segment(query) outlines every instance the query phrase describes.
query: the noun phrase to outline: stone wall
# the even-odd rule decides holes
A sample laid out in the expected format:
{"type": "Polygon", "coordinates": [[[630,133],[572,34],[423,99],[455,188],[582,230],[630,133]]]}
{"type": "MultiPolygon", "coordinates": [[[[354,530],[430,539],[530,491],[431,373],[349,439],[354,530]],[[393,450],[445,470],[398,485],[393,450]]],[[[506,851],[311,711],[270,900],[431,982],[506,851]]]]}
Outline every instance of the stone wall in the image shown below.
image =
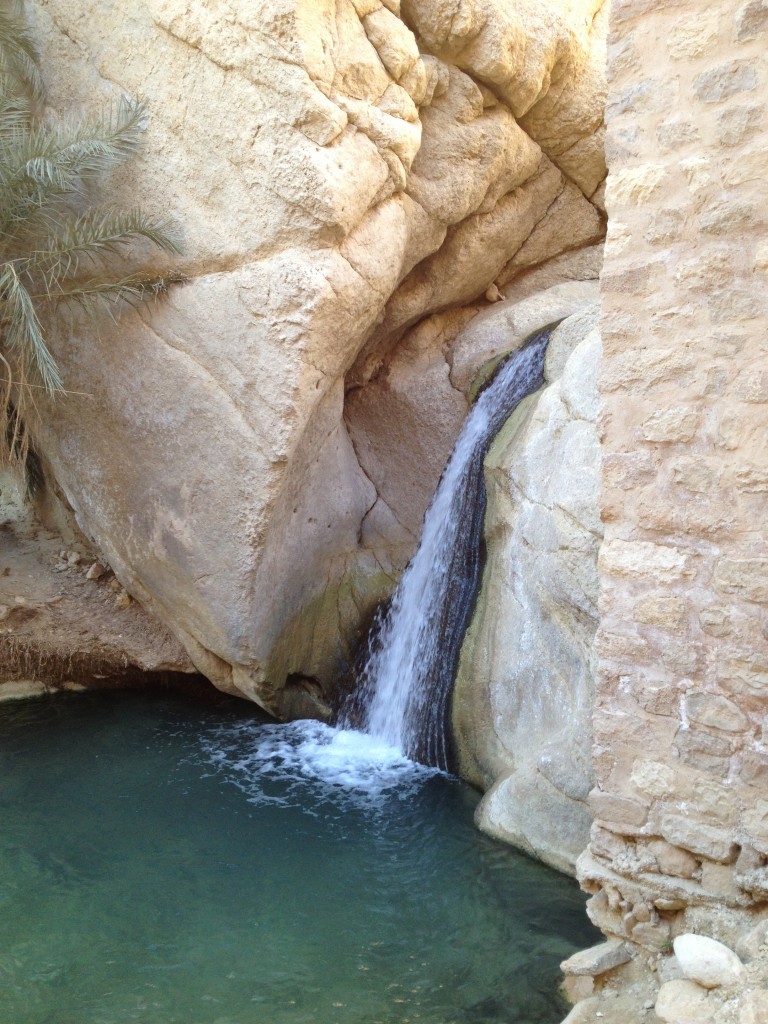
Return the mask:
{"type": "Polygon", "coordinates": [[[590,797],[594,820],[589,851],[579,861],[581,883],[592,892],[591,913],[603,930],[657,950],[682,929],[705,931],[726,941],[768,897],[768,754],[766,746],[768,679],[768,465],[765,452],[768,433],[768,242],[766,238],[768,7],[763,0],[740,4],[726,0],[614,0],[611,17],[607,127],[609,229],[602,282],[604,361],[601,373],[604,543],[600,557],[601,605],[594,752],[597,784],[590,797]]]}

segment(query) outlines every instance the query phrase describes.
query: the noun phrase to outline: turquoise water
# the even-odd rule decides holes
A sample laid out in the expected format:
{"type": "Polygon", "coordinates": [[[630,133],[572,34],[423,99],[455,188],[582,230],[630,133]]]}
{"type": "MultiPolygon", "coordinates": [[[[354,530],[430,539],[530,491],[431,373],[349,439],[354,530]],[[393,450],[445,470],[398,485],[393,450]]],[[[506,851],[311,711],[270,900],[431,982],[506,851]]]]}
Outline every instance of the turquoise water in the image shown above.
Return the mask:
{"type": "Polygon", "coordinates": [[[72,695],[0,706],[0,1022],[12,1024],[414,1024],[552,1024],[565,1016],[556,992],[559,960],[595,940],[575,884],[479,834],[471,822],[478,795],[458,781],[405,762],[392,752],[366,749],[366,739],[311,723],[269,726],[242,702],[210,702],[133,692],[72,695]]]}

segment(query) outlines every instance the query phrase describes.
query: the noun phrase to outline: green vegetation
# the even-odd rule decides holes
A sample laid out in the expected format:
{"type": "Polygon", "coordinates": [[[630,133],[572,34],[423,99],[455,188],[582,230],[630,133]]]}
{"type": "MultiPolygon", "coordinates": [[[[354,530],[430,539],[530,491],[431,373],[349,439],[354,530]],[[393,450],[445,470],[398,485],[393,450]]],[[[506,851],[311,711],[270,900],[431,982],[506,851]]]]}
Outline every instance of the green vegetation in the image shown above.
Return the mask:
{"type": "Polygon", "coordinates": [[[30,421],[38,394],[53,396],[64,391],[58,367],[46,343],[41,317],[43,311],[63,302],[77,302],[90,316],[106,310],[113,315],[122,304],[141,302],[163,290],[168,281],[135,274],[122,276],[115,269],[116,258],[134,242],[143,241],[171,253],[179,252],[165,225],[137,209],[126,210],[97,204],[94,189],[110,170],[136,152],[145,125],[144,103],[126,97],[94,117],[51,124],[41,115],[44,92],[38,52],[24,21],[0,3],[0,462],[23,463],[27,455],[30,421]]]}

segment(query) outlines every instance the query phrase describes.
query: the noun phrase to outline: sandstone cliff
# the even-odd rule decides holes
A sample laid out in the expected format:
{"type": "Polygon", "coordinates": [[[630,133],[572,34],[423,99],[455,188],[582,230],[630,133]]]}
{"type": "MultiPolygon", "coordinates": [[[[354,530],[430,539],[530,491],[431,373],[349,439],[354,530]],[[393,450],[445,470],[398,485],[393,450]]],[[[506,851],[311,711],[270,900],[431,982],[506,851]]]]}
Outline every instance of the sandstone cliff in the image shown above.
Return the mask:
{"type": "Polygon", "coordinates": [[[88,109],[126,91],[146,95],[151,112],[145,152],[115,186],[125,199],[171,215],[184,235],[186,256],[175,268],[187,277],[163,303],[92,330],[75,317],[59,322],[52,343],[68,388],[85,393],[44,408],[39,440],[46,464],[87,538],[98,548],[129,592],[182,642],[195,665],[223,690],[247,695],[278,715],[321,713],[332,681],[347,665],[362,625],[412,550],[423,510],[466,409],[466,390],[451,381],[452,341],[461,326],[500,291],[596,275],[589,247],[601,239],[602,128],[601,5],[597,0],[496,4],[486,0],[466,0],[454,18],[435,0],[290,0],[209,4],[162,0],[124,4],[39,0],[28,9],[42,38],[50,101],[57,110],[88,109]]]}

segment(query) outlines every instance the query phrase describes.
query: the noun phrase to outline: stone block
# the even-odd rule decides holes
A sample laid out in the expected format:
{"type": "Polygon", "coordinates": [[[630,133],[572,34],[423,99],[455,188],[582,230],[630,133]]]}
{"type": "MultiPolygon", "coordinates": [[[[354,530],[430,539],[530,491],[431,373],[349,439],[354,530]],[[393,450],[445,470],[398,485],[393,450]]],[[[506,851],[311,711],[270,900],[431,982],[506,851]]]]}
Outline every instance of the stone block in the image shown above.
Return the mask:
{"type": "Polygon", "coordinates": [[[734,475],[737,489],[744,493],[764,493],[768,492],[768,469],[752,465],[743,464],[736,468],[734,475]]]}
{"type": "Polygon", "coordinates": [[[699,410],[683,406],[655,412],[642,423],[641,434],[642,438],[648,441],[678,443],[690,441],[696,432],[700,421],[700,415],[699,410]]]}
{"type": "Polygon", "coordinates": [[[653,479],[656,471],[652,454],[647,451],[636,451],[622,454],[609,454],[604,457],[602,469],[604,486],[608,488],[618,488],[624,490],[635,488],[653,479]]]}
{"type": "MultiPolygon", "coordinates": [[[[691,556],[678,548],[642,541],[609,540],[605,542],[600,550],[599,567],[602,572],[610,575],[627,578],[642,579],[651,578],[657,582],[672,582],[694,574],[691,556]]],[[[768,577],[765,586],[768,588],[768,577]]]]}
{"type": "Polygon", "coordinates": [[[603,821],[620,824],[626,824],[633,827],[641,827],[647,819],[648,807],[638,801],[612,793],[603,792],[598,789],[590,791],[589,804],[595,818],[603,821]]]}
{"type": "Polygon", "coordinates": [[[709,635],[721,638],[730,635],[733,629],[731,620],[730,611],[727,607],[717,606],[711,606],[700,611],[699,616],[699,623],[703,631],[709,635]]]}
{"type": "Polygon", "coordinates": [[[697,18],[691,18],[687,13],[671,27],[667,40],[668,53],[675,60],[686,60],[703,56],[714,48],[718,41],[718,31],[715,11],[699,10],[697,18]]]}
{"type": "Polygon", "coordinates": [[[745,750],[741,758],[740,777],[741,781],[747,784],[764,788],[768,791],[768,753],[756,750],[745,750]]]}
{"type": "Polygon", "coordinates": [[[670,843],[688,850],[695,855],[706,857],[716,862],[731,863],[735,859],[737,851],[731,831],[698,821],[690,815],[671,807],[662,807],[658,813],[656,827],[661,835],[670,843]]]}
{"type": "Polygon", "coordinates": [[[595,650],[602,659],[625,661],[632,664],[647,660],[649,649],[647,641],[642,637],[624,634],[613,633],[602,631],[597,637],[595,643],[595,650]]]}
{"type": "Polygon", "coordinates": [[[660,920],[655,922],[640,922],[631,927],[631,937],[632,941],[648,949],[658,951],[664,948],[668,943],[671,931],[669,921],[660,920]]]}
{"type": "Polygon", "coordinates": [[[680,162],[679,166],[685,177],[688,184],[689,191],[694,194],[719,183],[719,175],[716,167],[711,160],[700,156],[696,156],[680,162]]]}
{"type": "Polygon", "coordinates": [[[714,1005],[709,1001],[707,991],[696,983],[685,979],[670,980],[662,985],[658,993],[654,1009],[657,1017],[666,1024],[695,1024],[695,1022],[706,1022],[714,1020],[714,1005]]]}
{"type": "Polygon", "coordinates": [[[715,586],[724,593],[736,594],[748,600],[760,603],[768,602],[768,558],[750,558],[744,559],[721,557],[716,564],[714,578],[715,586]]]}
{"type": "Polygon", "coordinates": [[[562,987],[567,999],[573,1003],[578,1003],[583,1000],[588,999],[594,993],[594,979],[590,976],[567,975],[564,980],[562,987]]]}
{"type": "Polygon", "coordinates": [[[664,763],[646,760],[636,760],[633,765],[631,776],[631,783],[644,794],[654,798],[658,798],[671,795],[676,792],[676,773],[674,768],[664,763]]]}
{"type": "Polygon", "coordinates": [[[659,641],[659,649],[661,661],[663,665],[678,676],[693,677],[701,670],[703,662],[703,652],[700,644],[694,644],[681,640],[666,637],[659,641]]]}
{"type": "MultiPolygon", "coordinates": [[[[710,319],[713,324],[729,324],[739,320],[746,320],[761,316],[762,311],[761,300],[748,288],[741,289],[736,286],[731,286],[727,293],[718,290],[709,295],[707,302],[708,311],[710,319]]],[[[727,225],[727,214],[726,219],[722,223],[727,225]]]]}
{"type": "Polygon", "coordinates": [[[726,187],[737,187],[746,186],[751,189],[765,177],[768,169],[768,149],[765,145],[763,134],[759,129],[760,117],[756,118],[757,129],[753,132],[754,138],[748,147],[741,146],[738,155],[738,159],[730,160],[721,165],[722,184],[726,187]]]}
{"type": "Polygon", "coordinates": [[[768,941],[768,919],[764,919],[742,935],[736,944],[735,951],[743,962],[748,963],[758,958],[764,950],[768,941]]]}
{"type": "Polygon", "coordinates": [[[728,450],[734,450],[738,448],[741,442],[745,432],[745,424],[742,418],[730,412],[726,412],[721,419],[718,429],[717,445],[728,450]]]}
{"type": "Polygon", "coordinates": [[[660,872],[670,876],[690,879],[695,876],[699,868],[699,861],[688,851],[657,838],[648,843],[648,848],[655,858],[660,872]]]}
{"type": "Polygon", "coordinates": [[[686,714],[689,720],[705,726],[727,732],[742,732],[749,726],[749,720],[734,702],[722,696],[695,692],[687,695],[685,699],[686,714]]]}
{"type": "Polygon", "coordinates": [[[746,60],[732,60],[709,69],[695,77],[693,81],[693,91],[697,98],[707,104],[718,103],[738,93],[755,89],[759,83],[757,72],[753,62],[746,60]]]}
{"type": "Polygon", "coordinates": [[[744,810],[742,821],[745,830],[758,850],[763,853],[768,852],[768,800],[757,798],[744,810]]]}
{"type": "Polygon", "coordinates": [[[634,206],[647,203],[660,194],[668,173],[664,164],[647,164],[639,167],[625,168],[618,170],[609,177],[607,192],[608,202],[615,207],[626,205],[634,206]]]}
{"type": "Polygon", "coordinates": [[[639,706],[653,715],[675,716],[679,713],[680,693],[676,686],[671,685],[668,681],[640,677],[631,680],[630,689],[639,706]]]}
{"type": "Polygon", "coordinates": [[[737,41],[742,42],[754,39],[768,31],[768,2],[764,0],[751,0],[740,7],[736,15],[737,41]]]}
{"type": "Polygon", "coordinates": [[[630,961],[634,954],[633,946],[618,939],[610,939],[604,942],[585,950],[580,951],[561,963],[560,968],[566,975],[587,976],[596,977],[630,961]]]}
{"type": "Polygon", "coordinates": [[[756,215],[755,206],[750,202],[742,200],[724,200],[710,205],[699,219],[700,230],[706,234],[717,235],[731,234],[737,228],[747,226],[754,222],[756,215]]]}
{"type": "Polygon", "coordinates": [[[750,403],[759,403],[768,402],[768,372],[754,368],[749,368],[739,372],[734,385],[734,392],[742,401],[750,403]]]}
{"type": "Polygon", "coordinates": [[[762,698],[768,693],[768,664],[765,659],[756,654],[751,657],[749,655],[733,657],[721,656],[717,662],[717,681],[721,687],[731,693],[762,698]]]}
{"type": "Polygon", "coordinates": [[[737,955],[725,945],[707,936],[690,934],[677,936],[673,942],[675,954],[685,977],[708,989],[732,986],[740,983],[745,975],[744,966],[737,955]]]}
{"type": "Polygon", "coordinates": [[[718,112],[716,119],[719,139],[723,146],[732,147],[739,146],[754,136],[763,129],[765,117],[765,107],[758,104],[749,104],[732,107],[718,112]]]}
{"type": "Polygon", "coordinates": [[[693,728],[685,730],[681,729],[675,738],[675,744],[690,750],[697,750],[710,755],[727,759],[731,756],[736,738],[731,736],[708,732],[693,728]]]}
{"type": "Polygon", "coordinates": [[[740,895],[739,889],[736,883],[734,870],[732,865],[716,864],[706,860],[702,862],[701,879],[701,887],[708,894],[733,901],[738,899],[740,895]]]}
{"type": "Polygon", "coordinates": [[[648,227],[643,237],[653,246],[666,246],[682,239],[686,223],[686,216],[684,211],[678,207],[668,207],[652,212],[648,220],[648,227]]]}
{"type": "Polygon", "coordinates": [[[664,152],[676,150],[687,144],[697,141],[701,135],[697,125],[689,121],[671,120],[663,122],[657,126],[656,132],[659,148],[664,152]]]}

